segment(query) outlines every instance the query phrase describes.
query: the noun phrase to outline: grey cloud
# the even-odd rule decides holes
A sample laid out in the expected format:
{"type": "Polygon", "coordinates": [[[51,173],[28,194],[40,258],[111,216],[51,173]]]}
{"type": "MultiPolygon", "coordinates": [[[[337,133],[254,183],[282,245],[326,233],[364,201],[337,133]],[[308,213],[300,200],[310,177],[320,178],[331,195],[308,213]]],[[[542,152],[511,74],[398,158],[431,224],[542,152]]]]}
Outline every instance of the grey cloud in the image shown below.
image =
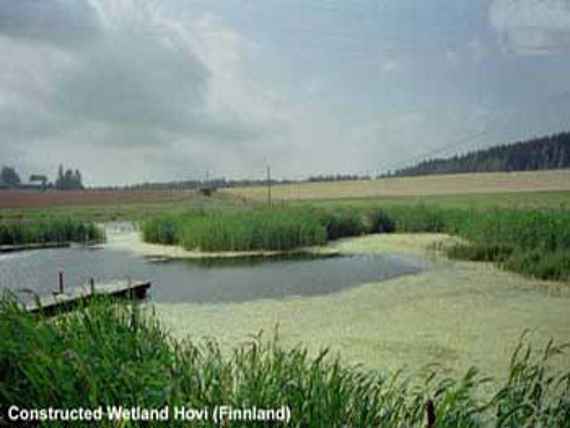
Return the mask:
{"type": "MultiPolygon", "coordinates": [[[[235,46],[216,45],[201,51],[195,42],[191,20],[183,21],[171,16],[164,16],[148,2],[138,5],[129,2],[97,0],[90,2],[59,0],[25,0],[9,3],[0,1],[0,48],[10,53],[10,58],[0,58],[0,64],[5,73],[0,73],[0,155],[3,159],[20,157],[20,164],[39,166],[53,147],[61,159],[76,162],[84,153],[93,158],[120,153],[120,159],[127,158],[126,151],[156,165],[143,171],[171,171],[189,164],[189,152],[194,155],[192,162],[213,162],[221,148],[243,154],[251,144],[269,134],[274,134],[279,123],[268,118],[248,117],[247,106],[240,112],[240,100],[232,104],[218,103],[213,110],[209,99],[214,77],[208,56],[237,55],[235,46]],[[173,142],[184,140],[186,150],[173,150],[173,142]],[[200,152],[206,152],[211,159],[200,158],[200,152]]],[[[206,37],[227,37],[230,31],[217,22],[206,37]]],[[[111,181],[116,175],[105,174],[105,182],[111,181]]]]}
{"type": "Polygon", "coordinates": [[[522,55],[567,54],[570,50],[570,3],[566,0],[494,0],[490,8],[490,20],[493,27],[499,34],[500,42],[504,49],[515,54],[522,55]]]}
{"type": "Polygon", "coordinates": [[[204,110],[209,76],[207,67],[194,57],[188,54],[166,48],[151,38],[135,38],[124,36],[100,43],[97,47],[83,55],[79,64],[66,76],[57,82],[55,105],[66,113],[80,119],[103,122],[121,127],[157,127],[174,131],[184,131],[192,128],[192,121],[200,120],[196,113],[204,110]]]}
{"type": "Polygon", "coordinates": [[[100,34],[99,22],[95,13],[88,3],[84,2],[68,0],[1,0],[0,5],[0,33],[12,37],[26,39],[42,43],[51,43],[63,46],[72,46],[96,37],[100,34]]]}

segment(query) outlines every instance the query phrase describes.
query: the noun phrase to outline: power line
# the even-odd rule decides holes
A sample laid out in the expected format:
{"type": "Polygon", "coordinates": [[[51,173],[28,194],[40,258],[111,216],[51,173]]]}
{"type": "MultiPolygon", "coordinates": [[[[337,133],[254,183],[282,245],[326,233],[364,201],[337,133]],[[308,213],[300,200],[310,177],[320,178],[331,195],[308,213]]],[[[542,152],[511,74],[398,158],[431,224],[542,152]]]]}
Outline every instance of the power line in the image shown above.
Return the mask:
{"type": "MultiPolygon", "coordinates": [[[[483,130],[461,138],[445,145],[426,152],[420,155],[416,155],[405,160],[394,163],[386,170],[398,170],[408,164],[417,164],[419,161],[428,159],[432,157],[452,149],[456,149],[462,147],[479,138],[490,133],[496,125],[524,112],[520,108],[506,114],[506,117],[498,118],[485,126],[483,130]]],[[[545,104],[558,95],[552,94],[542,98],[541,104],[545,104]]]]}

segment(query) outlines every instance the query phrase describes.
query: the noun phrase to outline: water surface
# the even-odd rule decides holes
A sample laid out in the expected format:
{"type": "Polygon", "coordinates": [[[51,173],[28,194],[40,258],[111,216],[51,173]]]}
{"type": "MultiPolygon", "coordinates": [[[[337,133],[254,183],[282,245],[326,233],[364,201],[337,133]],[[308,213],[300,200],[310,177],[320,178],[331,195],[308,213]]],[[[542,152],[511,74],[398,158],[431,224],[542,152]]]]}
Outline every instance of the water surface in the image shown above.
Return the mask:
{"type": "Polygon", "coordinates": [[[365,255],[326,257],[303,257],[251,258],[235,260],[176,260],[158,263],[126,250],[118,250],[113,248],[91,249],[77,247],[73,248],[38,250],[0,255],[0,287],[16,290],[26,288],[41,294],[49,293],[57,287],[58,271],[64,271],[66,288],[86,284],[92,276],[98,283],[127,278],[152,281],[151,296],[153,301],[164,303],[174,302],[208,303],[242,302],[260,299],[279,299],[291,296],[309,296],[329,294],[365,283],[372,282],[407,274],[419,273],[426,264],[415,259],[388,255],[365,255]]]}

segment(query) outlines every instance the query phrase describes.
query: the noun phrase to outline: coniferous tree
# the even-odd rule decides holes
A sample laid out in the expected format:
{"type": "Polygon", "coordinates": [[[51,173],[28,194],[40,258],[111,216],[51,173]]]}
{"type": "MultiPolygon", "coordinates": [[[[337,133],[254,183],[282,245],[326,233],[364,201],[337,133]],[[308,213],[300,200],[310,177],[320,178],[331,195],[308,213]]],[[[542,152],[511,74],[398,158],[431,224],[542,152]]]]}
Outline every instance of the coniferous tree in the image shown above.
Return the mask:
{"type": "Polygon", "coordinates": [[[399,176],[411,176],[433,174],[442,174],[476,172],[519,171],[546,169],[570,168],[570,132],[567,132],[507,145],[502,145],[445,159],[429,159],[411,167],[400,169],[394,173],[399,176]]]}

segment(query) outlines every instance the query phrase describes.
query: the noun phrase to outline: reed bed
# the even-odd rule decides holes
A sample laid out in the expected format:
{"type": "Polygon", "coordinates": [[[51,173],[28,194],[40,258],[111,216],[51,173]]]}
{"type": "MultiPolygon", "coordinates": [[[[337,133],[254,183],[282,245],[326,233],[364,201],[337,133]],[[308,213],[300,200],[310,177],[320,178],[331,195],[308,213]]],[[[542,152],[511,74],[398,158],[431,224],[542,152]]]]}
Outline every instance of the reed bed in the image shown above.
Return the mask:
{"type": "Polygon", "coordinates": [[[296,248],[313,245],[320,245],[326,242],[326,234],[325,229],[316,216],[312,215],[310,211],[302,209],[274,210],[269,209],[253,209],[249,210],[219,211],[195,211],[179,215],[166,215],[155,218],[143,223],[142,230],[144,241],[170,245],[174,244],[179,245],[189,250],[218,251],[289,250],[296,248]]]}
{"type": "Polygon", "coordinates": [[[341,207],[316,208],[309,206],[242,209],[226,211],[193,211],[185,214],[165,215],[148,220],[142,226],[144,241],[172,245],[180,245],[186,248],[208,251],[289,250],[299,247],[322,244],[327,241],[339,238],[374,233],[402,232],[407,233],[447,233],[464,238],[467,243],[456,245],[446,250],[449,257],[468,260],[497,262],[503,268],[541,279],[570,280],[570,212],[563,210],[478,210],[440,207],[419,204],[414,206],[398,206],[349,208],[341,207]]]}
{"type": "Polygon", "coordinates": [[[545,211],[492,210],[484,212],[471,212],[460,221],[452,225],[456,233],[469,241],[469,243],[456,245],[448,250],[449,257],[478,261],[495,261],[503,268],[537,278],[563,281],[570,280],[570,212],[561,210],[545,211]]]}
{"type": "Polygon", "coordinates": [[[373,232],[438,233],[446,233],[463,238],[466,242],[452,246],[446,250],[448,257],[466,260],[495,262],[502,268],[540,279],[564,281],[570,280],[570,212],[566,210],[508,210],[504,209],[482,210],[443,208],[421,204],[414,206],[388,206],[372,212],[375,219],[373,232]]]}
{"type": "MultiPolygon", "coordinates": [[[[185,406],[199,409],[217,406],[272,408],[290,407],[292,427],[426,427],[426,403],[430,400],[433,404],[437,427],[471,427],[568,426],[570,422],[570,373],[555,372],[548,368],[549,359],[563,357],[564,347],[551,344],[539,355],[523,340],[512,356],[508,379],[503,385],[493,384],[497,393],[492,396],[481,392],[493,380],[483,377],[474,367],[460,378],[450,378],[432,366],[412,375],[403,372],[381,373],[343,364],[326,350],[311,356],[305,347],[284,348],[279,343],[278,335],[266,341],[261,335],[225,354],[214,340],[176,342],[162,326],[150,309],[104,299],[70,314],[49,319],[24,313],[8,295],[0,303],[0,403],[0,424],[7,421],[7,406],[15,405],[21,408],[93,408],[111,406],[154,408],[185,406]]],[[[164,422],[123,421],[119,426],[165,426],[164,422]]],[[[228,426],[275,426],[275,423],[233,421],[228,426]]],[[[188,422],[171,419],[166,426],[188,426],[188,422]]],[[[206,427],[219,426],[210,420],[191,424],[206,427]]],[[[97,426],[117,426],[117,421],[102,420],[97,426]]],[[[48,422],[45,426],[68,426],[64,423],[48,422]]]]}
{"type": "Polygon", "coordinates": [[[84,222],[70,218],[51,218],[30,222],[0,223],[0,245],[22,245],[31,244],[54,243],[77,242],[100,241],[104,240],[104,233],[94,223],[88,222],[84,222]]]}

